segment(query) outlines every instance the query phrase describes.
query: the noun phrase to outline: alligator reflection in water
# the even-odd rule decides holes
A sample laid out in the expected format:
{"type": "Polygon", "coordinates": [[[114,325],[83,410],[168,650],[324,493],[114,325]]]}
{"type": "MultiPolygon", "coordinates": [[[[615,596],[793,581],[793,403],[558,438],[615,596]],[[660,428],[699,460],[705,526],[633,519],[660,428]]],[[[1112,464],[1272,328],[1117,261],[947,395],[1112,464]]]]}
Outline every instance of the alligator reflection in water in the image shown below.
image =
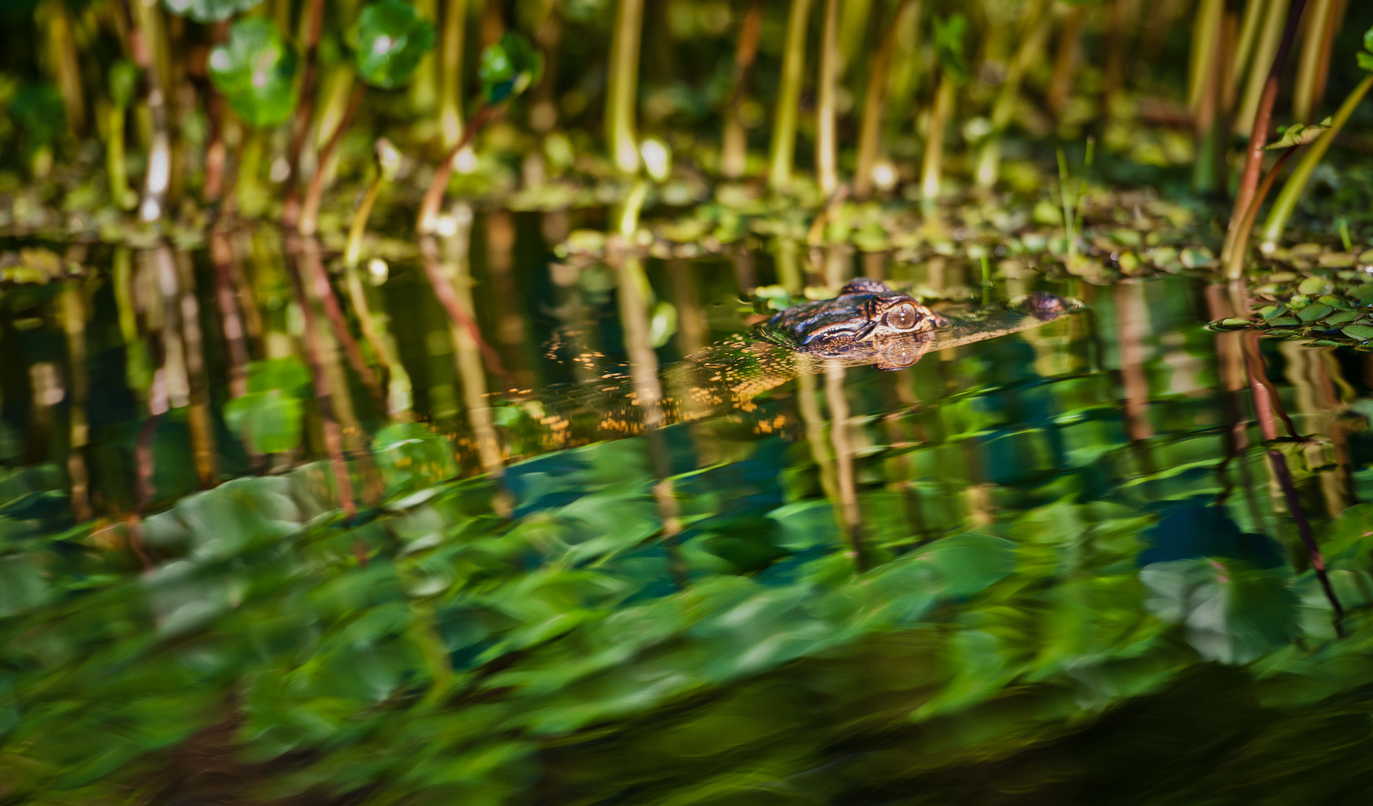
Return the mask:
{"type": "MultiPolygon", "coordinates": [[[[872,366],[890,371],[912,366],[929,352],[954,348],[1034,328],[1079,309],[1077,303],[1046,293],[1035,293],[1008,304],[975,308],[952,306],[935,311],[877,281],[861,278],[849,282],[834,299],[801,304],[780,312],[751,334],[737,334],[663,370],[666,388],[676,392],[660,401],[661,425],[755,411],[757,397],[798,377],[822,373],[836,367],[872,366]]],[[[631,374],[627,369],[606,372],[599,381],[550,389],[514,404],[548,429],[555,446],[561,447],[612,434],[637,432],[644,427],[631,374]]]]}

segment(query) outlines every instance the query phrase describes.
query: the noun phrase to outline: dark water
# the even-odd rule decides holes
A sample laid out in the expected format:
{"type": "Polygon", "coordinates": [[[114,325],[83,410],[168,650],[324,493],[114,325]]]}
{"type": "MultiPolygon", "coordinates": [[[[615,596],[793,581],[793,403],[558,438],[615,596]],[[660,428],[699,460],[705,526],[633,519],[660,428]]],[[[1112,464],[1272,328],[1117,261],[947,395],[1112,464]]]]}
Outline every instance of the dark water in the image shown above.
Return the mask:
{"type": "Polygon", "coordinates": [[[426,256],[410,251],[350,276],[332,255],[264,233],[235,233],[194,252],[89,248],[65,255],[85,268],[68,281],[4,288],[0,301],[0,773],[0,800],[272,801],[502,803],[1327,803],[1369,794],[1369,600],[1370,465],[1368,355],[1204,330],[1201,323],[1228,314],[1226,290],[1178,276],[1106,287],[1050,282],[1024,268],[986,290],[998,299],[1042,288],[1082,299],[1085,312],[1019,333],[929,354],[905,371],[846,366],[781,377],[733,341],[765,308],[747,301],[756,286],[831,284],[859,273],[957,300],[981,297],[981,267],[952,261],[907,266],[879,257],[769,249],[723,258],[568,266],[546,249],[569,221],[491,214],[426,256]],[[1323,549],[1339,623],[1302,535],[1304,523],[1323,549]],[[707,354],[750,372],[683,373],[707,354]]]}

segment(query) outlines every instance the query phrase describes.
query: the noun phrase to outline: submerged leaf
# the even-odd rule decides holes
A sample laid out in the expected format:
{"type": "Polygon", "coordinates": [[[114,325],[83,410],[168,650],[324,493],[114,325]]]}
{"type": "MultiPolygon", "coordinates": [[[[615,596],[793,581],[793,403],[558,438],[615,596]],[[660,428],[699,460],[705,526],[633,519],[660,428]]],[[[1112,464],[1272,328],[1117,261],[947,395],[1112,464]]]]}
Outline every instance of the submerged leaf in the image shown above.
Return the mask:
{"type": "Polygon", "coordinates": [[[365,7],[359,17],[354,35],[355,65],[361,79],[370,85],[389,89],[408,83],[423,57],[434,47],[436,36],[433,24],[419,16],[414,7],[400,0],[381,0],[365,7]]]}
{"type": "Polygon", "coordinates": [[[264,18],[252,18],[236,22],[230,30],[228,40],[211,51],[208,66],[211,82],[227,99],[234,110],[251,126],[265,128],[277,126],[288,119],[296,104],[297,90],[294,80],[297,63],[297,58],[273,22],[264,18]]]}
{"type": "Polygon", "coordinates": [[[519,95],[538,81],[542,74],[544,60],[541,53],[525,36],[512,32],[506,32],[498,42],[484,49],[480,56],[479,76],[485,101],[489,104],[497,104],[519,95]]]}

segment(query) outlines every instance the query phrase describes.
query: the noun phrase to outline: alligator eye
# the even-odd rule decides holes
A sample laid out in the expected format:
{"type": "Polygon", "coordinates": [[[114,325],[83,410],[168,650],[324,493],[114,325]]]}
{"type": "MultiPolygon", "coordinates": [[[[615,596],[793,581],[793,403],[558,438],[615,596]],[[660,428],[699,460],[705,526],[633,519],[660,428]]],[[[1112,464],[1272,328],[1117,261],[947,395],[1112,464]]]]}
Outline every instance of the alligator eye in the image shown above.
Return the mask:
{"type": "Polygon", "coordinates": [[[920,318],[914,306],[908,303],[903,303],[894,307],[886,314],[885,321],[890,328],[901,331],[911,330],[916,326],[920,318]]]}

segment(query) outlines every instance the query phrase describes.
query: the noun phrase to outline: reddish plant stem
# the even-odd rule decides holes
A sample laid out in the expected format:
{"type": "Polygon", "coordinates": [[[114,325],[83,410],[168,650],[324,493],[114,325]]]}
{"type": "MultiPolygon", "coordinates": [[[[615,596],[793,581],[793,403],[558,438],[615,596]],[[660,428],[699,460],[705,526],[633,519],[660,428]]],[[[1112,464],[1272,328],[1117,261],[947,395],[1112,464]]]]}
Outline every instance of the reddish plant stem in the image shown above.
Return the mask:
{"type": "Polygon", "coordinates": [[[1271,189],[1278,174],[1287,161],[1299,148],[1295,147],[1285,150],[1263,179],[1258,187],[1235,232],[1236,248],[1240,250],[1240,254],[1235,256],[1236,260],[1242,267],[1243,255],[1244,250],[1242,245],[1247,244],[1255,224],[1259,210],[1271,189]]]}
{"type": "Polygon", "coordinates": [[[435,231],[438,215],[453,169],[453,161],[460,152],[471,143],[475,136],[504,107],[483,104],[468,123],[461,138],[446,155],[438,167],[424,197],[417,220],[417,232],[422,235],[432,235],[435,231]]]}
{"type": "Polygon", "coordinates": [[[1323,555],[1313,536],[1310,525],[1306,517],[1284,455],[1279,450],[1269,448],[1267,453],[1300,537],[1307,550],[1312,567],[1335,614],[1335,629],[1342,638],[1344,634],[1341,622],[1345,614],[1329,579],[1323,555]]]}
{"type": "Polygon", "coordinates": [[[306,31],[306,45],[301,80],[299,100],[292,126],[292,135],[287,154],[288,171],[285,181],[287,196],[284,204],[283,221],[288,228],[294,226],[300,212],[296,180],[299,174],[299,162],[309,130],[312,116],[317,70],[316,66],[318,46],[321,34],[324,0],[310,0],[308,25],[306,31]]]}
{"type": "Polygon", "coordinates": [[[308,237],[315,233],[328,164],[366,94],[367,85],[359,81],[354,87],[344,112],[328,140],[320,152],[317,168],[311,178],[302,208],[299,213],[299,232],[308,237]]]}
{"type": "Polygon", "coordinates": [[[316,399],[322,422],[323,437],[337,483],[341,507],[349,518],[356,516],[355,498],[349,469],[342,447],[342,435],[334,410],[331,390],[323,366],[314,311],[305,292],[297,253],[288,272],[295,300],[302,313],[304,324],[303,339],[316,399]]]}
{"type": "Polygon", "coordinates": [[[422,246],[422,252],[426,258],[422,261],[428,279],[438,299],[454,324],[467,330],[480,350],[488,371],[501,378],[507,388],[518,388],[518,383],[512,373],[505,369],[498,355],[482,336],[475,322],[464,312],[449,280],[442,272],[438,258],[438,249],[432,239],[426,239],[422,246]]]}
{"type": "Polygon", "coordinates": [[[1307,0],[1294,0],[1289,8],[1283,36],[1268,75],[1257,109],[1247,148],[1245,161],[1227,233],[1227,241],[1222,258],[1223,263],[1234,249],[1243,249],[1246,244],[1235,237],[1242,218],[1252,202],[1259,183],[1268,132],[1277,95],[1280,78],[1290,53],[1298,25],[1307,0]]]}
{"type": "Polygon", "coordinates": [[[359,344],[352,334],[319,255],[318,248],[307,250],[304,261],[308,269],[315,296],[319,298],[336,338],[343,345],[345,354],[354,370],[367,388],[379,410],[384,411],[385,399],[377,376],[372,367],[366,362],[359,344]]]}

